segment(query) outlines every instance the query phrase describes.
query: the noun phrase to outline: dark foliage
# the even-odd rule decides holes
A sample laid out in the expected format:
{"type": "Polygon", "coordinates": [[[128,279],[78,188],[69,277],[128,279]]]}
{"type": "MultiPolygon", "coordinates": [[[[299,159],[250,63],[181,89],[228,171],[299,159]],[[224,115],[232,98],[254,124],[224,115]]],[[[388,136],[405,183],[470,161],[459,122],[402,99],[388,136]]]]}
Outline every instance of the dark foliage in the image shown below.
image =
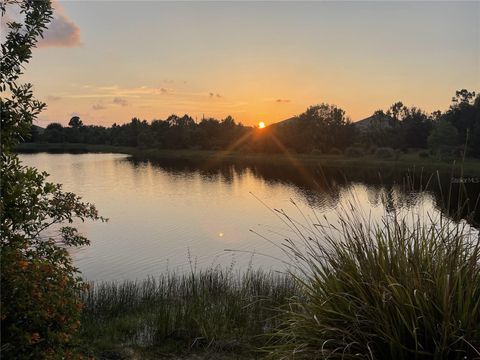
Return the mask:
{"type": "MultiPolygon", "coordinates": [[[[46,104],[34,99],[31,84],[19,84],[19,79],[25,64],[30,60],[33,48],[52,17],[51,3],[47,0],[25,1],[8,0],[0,2],[3,23],[7,6],[18,6],[23,22],[6,22],[9,30],[1,47],[1,66],[0,89],[3,95],[0,99],[1,117],[0,196],[1,234],[0,244],[1,284],[0,321],[2,338],[1,351],[2,359],[71,359],[75,356],[71,343],[72,337],[78,328],[82,306],[80,295],[85,286],[72,262],[66,247],[88,245],[88,240],[78,233],[74,227],[64,225],[76,219],[100,219],[94,206],[83,202],[74,194],[62,191],[61,185],[46,182],[47,174],[22,165],[16,154],[11,151],[15,145],[24,140],[28,133],[40,138],[39,129],[31,126],[46,104]],[[60,234],[56,239],[46,238],[44,231],[54,225],[60,234]]],[[[66,135],[61,124],[51,124],[46,134],[52,140],[66,135]]]]}

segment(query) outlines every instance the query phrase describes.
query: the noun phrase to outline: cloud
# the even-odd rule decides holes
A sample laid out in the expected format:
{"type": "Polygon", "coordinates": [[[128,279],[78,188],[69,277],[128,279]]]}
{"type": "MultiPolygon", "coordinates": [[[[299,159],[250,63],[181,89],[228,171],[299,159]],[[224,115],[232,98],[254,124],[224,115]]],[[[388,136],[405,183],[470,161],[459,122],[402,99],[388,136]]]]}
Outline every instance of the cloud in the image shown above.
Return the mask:
{"type": "Polygon", "coordinates": [[[168,78],[164,78],[166,79],[163,79],[163,83],[170,85],[177,84],[181,84],[186,85],[187,83],[187,81],[185,80],[180,80],[178,79],[176,80],[168,78]]]}
{"type": "Polygon", "coordinates": [[[209,96],[212,97],[222,98],[222,96],[220,94],[216,93],[216,94],[212,92],[211,93],[210,91],[209,96]]]}
{"type": "Polygon", "coordinates": [[[61,98],[60,96],[50,95],[46,97],[46,100],[50,102],[52,102],[60,100],[61,98]]]}
{"type": "Polygon", "coordinates": [[[277,99],[276,102],[279,103],[288,103],[292,101],[288,99],[287,99],[277,99]]]}
{"type": "Polygon", "coordinates": [[[116,85],[108,86],[84,85],[80,88],[88,90],[88,92],[79,94],[71,94],[64,97],[73,98],[116,98],[116,97],[124,99],[133,98],[140,98],[149,95],[154,95],[170,93],[174,91],[164,88],[160,88],[144,86],[136,87],[120,87],[116,85]]]}
{"type": "Polygon", "coordinates": [[[80,28],[69,18],[66,15],[63,8],[57,0],[54,0],[52,4],[54,11],[52,22],[49,24],[48,28],[44,33],[44,38],[38,42],[38,47],[76,47],[81,45],[80,34],[80,28]]]}
{"type": "Polygon", "coordinates": [[[121,106],[128,106],[128,101],[125,99],[120,97],[116,97],[113,99],[113,103],[121,106]]]}
{"type": "Polygon", "coordinates": [[[103,104],[101,103],[97,103],[92,106],[92,109],[96,111],[101,110],[107,109],[105,108],[107,107],[103,104]]]}

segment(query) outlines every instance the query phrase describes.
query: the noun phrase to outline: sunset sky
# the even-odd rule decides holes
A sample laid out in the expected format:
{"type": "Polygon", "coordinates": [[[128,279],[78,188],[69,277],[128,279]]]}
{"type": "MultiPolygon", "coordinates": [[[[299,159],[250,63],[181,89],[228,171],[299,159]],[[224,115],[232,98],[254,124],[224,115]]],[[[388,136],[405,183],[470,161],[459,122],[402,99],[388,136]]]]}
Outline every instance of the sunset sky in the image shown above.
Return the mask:
{"type": "Polygon", "coordinates": [[[55,121],[66,124],[73,114],[78,114],[86,124],[127,123],[133,116],[148,120],[165,118],[172,113],[181,114],[187,113],[200,120],[202,116],[223,118],[230,114],[237,120],[250,125],[263,121],[268,124],[302,113],[310,105],[326,102],[341,106],[354,121],[368,116],[378,109],[385,109],[395,101],[401,100],[407,105],[416,105],[428,111],[447,108],[456,89],[480,90],[480,2],[174,2],[144,1],[69,1],[55,2],[56,18],[26,69],[25,79],[34,84],[37,97],[48,103],[48,108],[40,117],[39,126],[55,121]]]}

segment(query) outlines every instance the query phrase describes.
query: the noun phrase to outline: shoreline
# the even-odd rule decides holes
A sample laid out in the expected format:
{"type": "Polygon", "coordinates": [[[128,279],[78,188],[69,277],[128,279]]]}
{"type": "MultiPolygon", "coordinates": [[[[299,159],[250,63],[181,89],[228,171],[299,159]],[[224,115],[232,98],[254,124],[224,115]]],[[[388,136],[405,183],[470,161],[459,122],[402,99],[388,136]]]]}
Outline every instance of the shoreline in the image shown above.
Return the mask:
{"type": "MultiPolygon", "coordinates": [[[[398,159],[379,159],[372,155],[367,155],[356,157],[349,157],[344,155],[316,154],[294,154],[248,153],[231,152],[223,150],[157,149],[142,149],[134,147],[103,145],[60,143],[21,143],[15,150],[19,153],[72,153],[76,154],[85,153],[118,153],[131,155],[134,159],[155,161],[168,160],[178,160],[200,162],[213,166],[217,164],[228,163],[235,163],[264,164],[292,166],[296,163],[307,167],[348,168],[365,168],[378,169],[384,168],[408,171],[414,168],[445,173],[457,172],[460,168],[460,160],[439,160],[431,157],[421,158],[418,152],[401,153],[398,159]]],[[[480,176],[480,159],[467,158],[463,165],[463,175],[480,176]]]]}

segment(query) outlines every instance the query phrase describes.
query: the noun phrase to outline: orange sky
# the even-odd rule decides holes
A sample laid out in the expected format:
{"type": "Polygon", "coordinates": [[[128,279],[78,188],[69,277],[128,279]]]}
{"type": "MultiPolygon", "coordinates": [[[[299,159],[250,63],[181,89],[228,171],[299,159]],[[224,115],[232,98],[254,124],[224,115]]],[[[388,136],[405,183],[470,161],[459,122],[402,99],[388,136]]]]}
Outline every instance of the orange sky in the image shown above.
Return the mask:
{"type": "Polygon", "coordinates": [[[221,118],[231,115],[237,120],[250,125],[263,121],[268,124],[299,114],[311,105],[326,102],[342,107],[354,121],[366,117],[379,108],[385,109],[400,99],[407,105],[416,105],[428,111],[447,108],[456,89],[480,90],[480,2],[310,2],[306,3],[282,2],[204,2],[200,3],[117,1],[113,8],[111,2],[88,2],[56,2],[56,18],[40,47],[35,50],[32,62],[27,66],[25,79],[34,83],[36,96],[48,103],[48,108],[40,117],[40,126],[54,121],[66,124],[73,114],[78,114],[86,124],[127,123],[133,116],[148,120],[165,118],[172,113],[221,118]]]}

